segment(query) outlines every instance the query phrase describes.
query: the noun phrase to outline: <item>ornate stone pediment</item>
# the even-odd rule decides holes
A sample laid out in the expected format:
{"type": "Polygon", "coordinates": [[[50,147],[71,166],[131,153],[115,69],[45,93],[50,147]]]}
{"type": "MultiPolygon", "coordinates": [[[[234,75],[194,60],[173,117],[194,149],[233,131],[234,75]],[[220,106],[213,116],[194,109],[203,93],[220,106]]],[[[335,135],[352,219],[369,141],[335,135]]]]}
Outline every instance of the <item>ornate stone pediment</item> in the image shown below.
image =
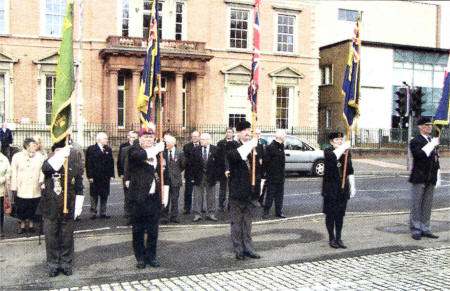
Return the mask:
{"type": "Polygon", "coordinates": [[[221,73],[226,74],[248,75],[250,75],[251,71],[251,69],[247,66],[242,63],[235,63],[230,65],[225,67],[226,68],[221,69],[221,73]]]}
{"type": "Polygon", "coordinates": [[[41,58],[33,60],[34,65],[35,64],[48,65],[55,65],[57,64],[58,54],[59,56],[58,52],[54,52],[50,54],[41,58]]]}
{"type": "Polygon", "coordinates": [[[5,53],[0,52],[0,63],[17,63],[18,61],[18,59],[11,56],[5,53]]]}
{"type": "Polygon", "coordinates": [[[288,66],[285,67],[281,68],[273,71],[269,73],[269,76],[272,77],[293,78],[298,78],[300,79],[304,78],[304,75],[293,68],[288,66]]]}

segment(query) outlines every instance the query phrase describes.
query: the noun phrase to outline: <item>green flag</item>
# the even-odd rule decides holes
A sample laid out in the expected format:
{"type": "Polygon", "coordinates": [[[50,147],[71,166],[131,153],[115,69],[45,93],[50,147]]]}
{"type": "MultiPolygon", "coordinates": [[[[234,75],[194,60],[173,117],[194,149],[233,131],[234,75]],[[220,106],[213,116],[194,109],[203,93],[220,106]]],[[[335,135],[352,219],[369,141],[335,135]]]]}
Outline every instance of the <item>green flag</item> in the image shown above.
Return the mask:
{"type": "Polygon", "coordinates": [[[71,124],[71,96],[74,89],[73,55],[72,40],[72,28],[73,18],[72,14],[73,4],[73,0],[68,0],[66,6],[65,15],[62,26],[61,35],[61,42],[59,50],[59,56],[56,69],[56,74],[55,91],[52,100],[51,116],[52,118],[50,129],[51,138],[53,142],[57,142],[66,137],[69,131],[71,124]]]}

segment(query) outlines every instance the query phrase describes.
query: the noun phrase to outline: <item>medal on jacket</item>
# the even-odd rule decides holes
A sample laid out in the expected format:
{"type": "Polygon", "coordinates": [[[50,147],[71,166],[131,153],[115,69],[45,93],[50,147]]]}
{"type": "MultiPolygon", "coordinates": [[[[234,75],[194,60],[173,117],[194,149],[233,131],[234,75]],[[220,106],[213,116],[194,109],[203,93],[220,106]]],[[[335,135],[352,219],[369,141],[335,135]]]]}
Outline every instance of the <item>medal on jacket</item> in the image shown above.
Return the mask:
{"type": "Polygon", "coordinates": [[[53,190],[56,195],[60,195],[62,192],[61,178],[61,174],[57,173],[56,173],[52,175],[53,181],[53,190]]]}

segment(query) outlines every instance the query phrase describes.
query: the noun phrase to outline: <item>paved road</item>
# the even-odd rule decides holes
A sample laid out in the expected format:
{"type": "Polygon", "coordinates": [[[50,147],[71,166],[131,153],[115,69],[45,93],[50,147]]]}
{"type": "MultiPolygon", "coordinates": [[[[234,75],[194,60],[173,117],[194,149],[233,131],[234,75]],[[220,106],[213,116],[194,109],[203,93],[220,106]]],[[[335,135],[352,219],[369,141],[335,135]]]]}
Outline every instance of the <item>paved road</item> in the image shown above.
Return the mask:
{"type": "Polygon", "coordinates": [[[118,290],[337,290],[341,291],[350,290],[365,290],[369,291],[382,290],[449,290],[450,286],[450,247],[441,247],[363,256],[348,258],[318,261],[295,264],[274,266],[262,268],[243,269],[234,271],[209,273],[160,279],[120,282],[71,288],[70,290],[101,290],[105,291],[118,290]]]}

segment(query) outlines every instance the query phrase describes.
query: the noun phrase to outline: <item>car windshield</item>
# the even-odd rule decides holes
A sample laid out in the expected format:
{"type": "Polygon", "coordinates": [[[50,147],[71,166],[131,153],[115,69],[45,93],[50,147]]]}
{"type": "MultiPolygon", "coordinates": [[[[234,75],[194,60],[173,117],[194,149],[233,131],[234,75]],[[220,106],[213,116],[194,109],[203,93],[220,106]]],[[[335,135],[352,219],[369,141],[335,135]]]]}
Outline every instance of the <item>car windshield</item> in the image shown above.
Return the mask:
{"type": "MultiPolygon", "coordinates": [[[[296,137],[292,136],[287,136],[285,143],[284,141],[285,149],[288,150],[314,150],[314,148],[302,141],[296,137]]],[[[261,138],[263,140],[268,144],[269,144],[274,140],[275,136],[273,135],[262,135],[261,138]]]]}

